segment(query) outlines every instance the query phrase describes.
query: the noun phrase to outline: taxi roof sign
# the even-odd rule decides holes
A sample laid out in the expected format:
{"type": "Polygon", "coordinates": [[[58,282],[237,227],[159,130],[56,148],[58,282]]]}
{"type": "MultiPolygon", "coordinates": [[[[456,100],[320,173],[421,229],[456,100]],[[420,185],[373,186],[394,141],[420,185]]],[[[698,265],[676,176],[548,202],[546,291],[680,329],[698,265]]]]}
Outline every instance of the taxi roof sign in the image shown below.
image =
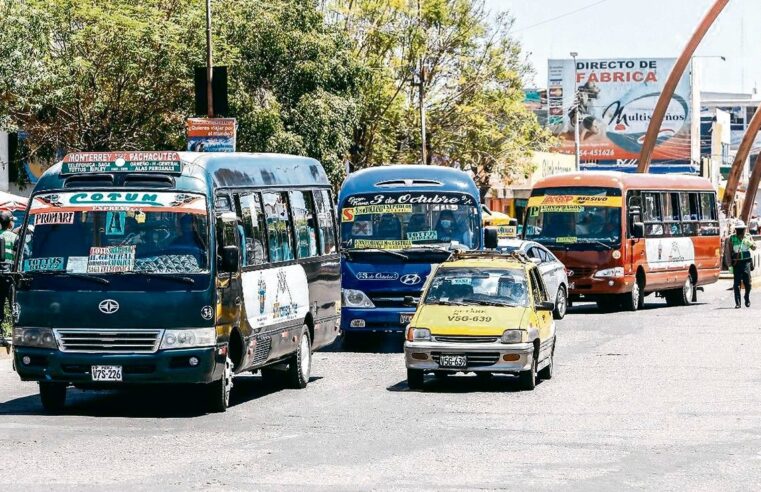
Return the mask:
{"type": "Polygon", "coordinates": [[[182,163],[178,152],[172,151],[133,151],[128,152],[80,152],[67,154],[63,161],[61,174],[114,173],[134,172],[141,173],[165,173],[178,174],[182,172],[182,163]]]}

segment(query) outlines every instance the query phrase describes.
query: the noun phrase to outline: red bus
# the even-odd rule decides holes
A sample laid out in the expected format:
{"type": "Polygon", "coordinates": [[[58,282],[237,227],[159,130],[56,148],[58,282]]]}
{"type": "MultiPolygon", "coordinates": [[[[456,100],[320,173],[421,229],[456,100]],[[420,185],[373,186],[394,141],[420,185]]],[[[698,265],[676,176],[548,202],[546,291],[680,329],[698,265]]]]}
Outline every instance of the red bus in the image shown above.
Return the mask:
{"type": "Polygon", "coordinates": [[[566,265],[569,281],[568,301],[581,300],[596,301],[602,310],[620,308],[636,310],[642,307],[645,295],[654,294],[664,297],[668,305],[687,305],[696,301],[698,286],[716,282],[720,272],[720,233],[716,193],[709,180],[700,177],[677,175],[632,174],[616,172],[577,172],[548,177],[537,183],[532,190],[525,216],[523,238],[543,243],[566,265]]]}

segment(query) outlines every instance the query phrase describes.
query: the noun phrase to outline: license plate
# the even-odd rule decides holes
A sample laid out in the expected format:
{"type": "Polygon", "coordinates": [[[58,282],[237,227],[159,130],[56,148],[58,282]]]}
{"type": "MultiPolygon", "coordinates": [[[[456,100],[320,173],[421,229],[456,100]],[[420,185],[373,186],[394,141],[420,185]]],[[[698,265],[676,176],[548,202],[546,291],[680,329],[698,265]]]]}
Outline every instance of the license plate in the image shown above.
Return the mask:
{"type": "Polygon", "coordinates": [[[414,313],[402,313],[400,316],[400,324],[406,324],[410,323],[414,315],[414,313]]]}
{"type": "Polygon", "coordinates": [[[91,373],[92,381],[122,381],[122,366],[111,366],[95,365],[91,367],[91,373]]]}
{"type": "Polygon", "coordinates": [[[439,364],[441,367],[460,368],[465,368],[467,365],[467,359],[465,355],[445,355],[440,355],[439,364]]]}

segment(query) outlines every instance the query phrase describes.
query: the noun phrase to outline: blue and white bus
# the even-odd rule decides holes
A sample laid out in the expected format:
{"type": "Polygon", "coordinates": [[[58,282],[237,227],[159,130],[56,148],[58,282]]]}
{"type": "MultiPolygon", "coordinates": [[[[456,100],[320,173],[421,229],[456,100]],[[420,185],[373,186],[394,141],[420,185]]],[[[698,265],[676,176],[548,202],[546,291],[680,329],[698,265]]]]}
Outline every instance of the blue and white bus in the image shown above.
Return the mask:
{"type": "Polygon", "coordinates": [[[342,305],[341,328],[346,337],[361,333],[386,331],[402,332],[411,319],[424,284],[435,265],[447,259],[454,250],[482,248],[483,232],[479,192],[471,177],[462,171],[446,167],[413,165],[394,165],[367,169],[351,174],[345,181],[339,193],[339,208],[342,254],[342,305]]]}

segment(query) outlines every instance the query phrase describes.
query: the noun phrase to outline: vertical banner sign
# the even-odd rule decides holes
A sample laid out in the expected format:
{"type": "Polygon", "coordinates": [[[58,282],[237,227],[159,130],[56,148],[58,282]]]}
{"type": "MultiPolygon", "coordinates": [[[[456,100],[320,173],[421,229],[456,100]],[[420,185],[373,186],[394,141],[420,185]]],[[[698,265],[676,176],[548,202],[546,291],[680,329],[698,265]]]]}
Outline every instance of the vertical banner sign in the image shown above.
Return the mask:
{"type": "MultiPolygon", "coordinates": [[[[574,99],[577,92],[579,99],[580,143],[582,161],[604,164],[631,165],[636,164],[653,111],[668,76],[676,59],[651,58],[647,59],[578,60],[575,67],[573,60],[548,60],[548,125],[551,131],[560,138],[559,152],[574,154],[574,99]]],[[[657,141],[652,161],[664,164],[689,164],[691,160],[691,121],[692,115],[690,67],[680,81],[668,107],[657,141]]]]}
{"type": "Polygon", "coordinates": [[[237,124],[235,118],[188,118],[186,122],[187,140],[187,150],[198,152],[236,152],[236,130],[237,124]]]}

